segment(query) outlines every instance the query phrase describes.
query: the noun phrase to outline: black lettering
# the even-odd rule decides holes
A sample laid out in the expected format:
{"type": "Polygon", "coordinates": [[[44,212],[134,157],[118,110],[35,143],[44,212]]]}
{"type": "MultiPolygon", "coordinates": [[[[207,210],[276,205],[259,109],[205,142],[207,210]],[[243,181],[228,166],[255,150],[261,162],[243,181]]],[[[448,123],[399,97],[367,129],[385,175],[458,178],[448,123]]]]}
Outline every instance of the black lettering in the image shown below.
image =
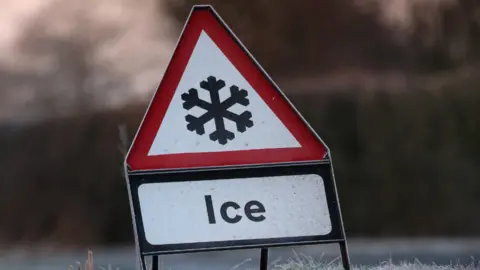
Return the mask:
{"type": "Polygon", "coordinates": [[[228,208],[232,207],[233,208],[236,210],[240,208],[240,207],[237,203],[230,201],[223,203],[220,210],[220,212],[222,217],[226,222],[231,223],[236,223],[240,221],[242,217],[239,215],[235,215],[235,217],[231,218],[228,216],[227,212],[228,208]]]}
{"type": "Polygon", "coordinates": [[[210,195],[205,195],[205,200],[207,211],[209,222],[210,224],[214,224],[216,223],[214,210],[213,208],[213,204],[212,199],[210,195]]]}
{"type": "Polygon", "coordinates": [[[263,215],[255,216],[252,214],[261,213],[265,213],[265,209],[264,205],[261,202],[253,200],[251,201],[249,201],[245,206],[245,214],[249,220],[256,222],[260,222],[264,220],[265,220],[266,217],[263,215]],[[254,207],[256,208],[251,208],[254,207]]]}

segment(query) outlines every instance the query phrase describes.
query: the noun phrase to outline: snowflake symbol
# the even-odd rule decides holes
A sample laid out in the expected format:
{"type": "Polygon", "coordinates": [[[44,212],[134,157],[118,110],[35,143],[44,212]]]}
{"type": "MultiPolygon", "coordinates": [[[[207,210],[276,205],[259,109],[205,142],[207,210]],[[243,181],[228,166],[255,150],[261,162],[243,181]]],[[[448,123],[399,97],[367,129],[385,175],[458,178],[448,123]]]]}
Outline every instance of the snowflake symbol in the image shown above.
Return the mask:
{"type": "Polygon", "coordinates": [[[216,129],[209,136],[212,141],[218,141],[221,145],[225,145],[228,141],[235,139],[235,134],[225,128],[225,119],[231,120],[236,124],[237,130],[242,133],[253,126],[252,115],[250,111],[245,111],[239,115],[229,111],[229,108],[237,104],[245,106],[249,105],[249,100],[247,99],[248,91],[239,88],[233,84],[230,88],[230,97],[221,102],[220,101],[219,91],[225,86],[224,80],[218,80],[213,76],[209,76],[207,79],[200,82],[200,87],[209,92],[210,96],[211,102],[208,102],[199,98],[197,89],[191,88],[188,92],[181,95],[183,101],[183,108],[187,110],[198,107],[207,111],[199,117],[188,114],[185,118],[188,123],[186,128],[191,131],[195,131],[199,135],[205,134],[205,124],[211,120],[214,120],[216,129]]]}

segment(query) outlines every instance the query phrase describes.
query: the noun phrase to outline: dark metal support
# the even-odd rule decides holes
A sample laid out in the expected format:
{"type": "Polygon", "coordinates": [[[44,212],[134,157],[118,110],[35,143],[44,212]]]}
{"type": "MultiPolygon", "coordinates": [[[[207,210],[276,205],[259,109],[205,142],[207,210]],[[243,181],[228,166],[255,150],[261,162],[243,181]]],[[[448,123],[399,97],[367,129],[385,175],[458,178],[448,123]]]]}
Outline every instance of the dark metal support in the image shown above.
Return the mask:
{"type": "Polygon", "coordinates": [[[268,268],[268,261],[269,253],[268,248],[263,248],[261,249],[260,266],[260,270],[267,270],[268,268]]]}
{"type": "Polygon", "coordinates": [[[153,257],[152,255],[152,269],[150,270],[159,270],[159,266],[158,259],[159,256],[154,255],[153,257]]]}
{"type": "Polygon", "coordinates": [[[146,265],[145,256],[141,255],[140,256],[140,270],[148,270],[146,265]]]}
{"type": "Polygon", "coordinates": [[[346,240],[342,240],[344,241],[339,242],[340,250],[342,259],[342,263],[345,270],[350,270],[350,262],[347,245],[346,240]]]}

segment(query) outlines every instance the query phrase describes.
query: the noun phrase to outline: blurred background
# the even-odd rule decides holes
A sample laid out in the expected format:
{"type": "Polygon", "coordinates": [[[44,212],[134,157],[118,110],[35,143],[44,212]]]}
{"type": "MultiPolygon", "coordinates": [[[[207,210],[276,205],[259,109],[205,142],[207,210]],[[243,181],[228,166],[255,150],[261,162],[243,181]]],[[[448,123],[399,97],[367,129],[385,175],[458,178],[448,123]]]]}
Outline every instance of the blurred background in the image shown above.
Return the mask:
{"type": "Polygon", "coordinates": [[[211,1],[175,0],[0,0],[0,158],[0,243],[6,250],[20,245],[47,246],[61,249],[100,246],[131,246],[133,242],[132,226],[123,171],[124,155],[166,67],[186,18],[193,4],[208,3],[212,5],[317,131],[332,150],[338,188],[348,238],[460,237],[473,238],[480,235],[480,0],[305,0],[211,1]]]}

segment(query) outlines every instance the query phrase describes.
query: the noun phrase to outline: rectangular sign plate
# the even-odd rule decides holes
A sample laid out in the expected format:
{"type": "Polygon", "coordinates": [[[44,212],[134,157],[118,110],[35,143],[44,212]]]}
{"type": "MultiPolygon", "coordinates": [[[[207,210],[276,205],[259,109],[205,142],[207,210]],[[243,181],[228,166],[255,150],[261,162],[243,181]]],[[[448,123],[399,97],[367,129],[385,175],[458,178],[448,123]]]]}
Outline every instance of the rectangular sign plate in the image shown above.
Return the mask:
{"type": "Polygon", "coordinates": [[[337,201],[331,176],[331,168],[329,164],[296,164],[248,168],[232,168],[216,170],[190,170],[178,172],[169,172],[150,174],[133,174],[129,176],[136,222],[143,254],[161,254],[197,251],[309,244],[332,242],[342,238],[341,232],[338,228],[339,220],[338,210],[335,206],[337,201]]]}
{"type": "Polygon", "coordinates": [[[139,186],[138,191],[140,210],[144,227],[146,241],[153,245],[181,244],[195,242],[243,240],[308,236],[313,235],[325,235],[330,233],[332,227],[322,177],[316,174],[284,176],[225,179],[210,180],[143,184],[139,186]]]}

